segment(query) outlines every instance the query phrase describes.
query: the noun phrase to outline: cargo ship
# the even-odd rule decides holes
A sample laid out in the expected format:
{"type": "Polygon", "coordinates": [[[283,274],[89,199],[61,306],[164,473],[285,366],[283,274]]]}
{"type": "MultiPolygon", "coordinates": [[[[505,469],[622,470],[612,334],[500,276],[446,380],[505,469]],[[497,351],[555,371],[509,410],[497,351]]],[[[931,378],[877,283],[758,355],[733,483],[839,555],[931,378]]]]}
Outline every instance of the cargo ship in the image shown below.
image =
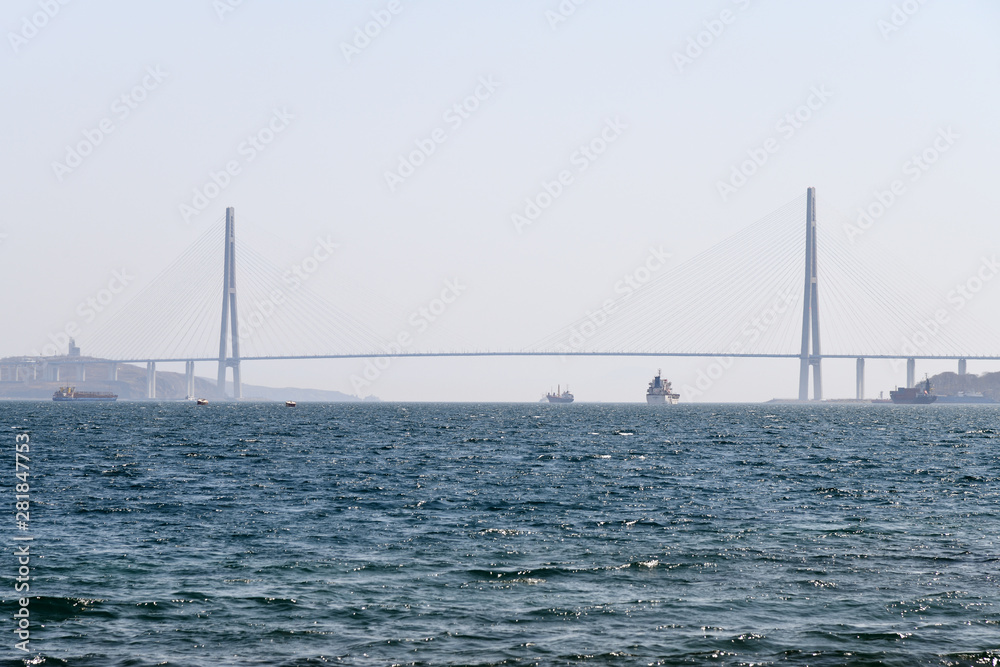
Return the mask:
{"type": "Polygon", "coordinates": [[[557,392],[553,394],[551,392],[546,394],[546,398],[549,403],[572,403],[574,400],[574,395],[568,391],[568,386],[566,391],[560,393],[560,386],[557,385],[557,392]]]}
{"type": "Polygon", "coordinates": [[[890,398],[894,404],[930,404],[937,400],[938,396],[933,393],[930,380],[925,378],[925,381],[917,387],[908,387],[900,388],[890,391],[890,398]]]}
{"type": "Polygon", "coordinates": [[[118,397],[117,394],[100,392],[82,392],[76,391],[75,387],[60,387],[52,396],[52,401],[71,401],[94,402],[103,402],[116,401],[118,397]]]}
{"type": "Polygon", "coordinates": [[[658,368],[658,373],[649,384],[646,395],[647,404],[676,404],[680,398],[679,394],[671,392],[671,383],[667,380],[661,378],[662,371],[658,368]]]}

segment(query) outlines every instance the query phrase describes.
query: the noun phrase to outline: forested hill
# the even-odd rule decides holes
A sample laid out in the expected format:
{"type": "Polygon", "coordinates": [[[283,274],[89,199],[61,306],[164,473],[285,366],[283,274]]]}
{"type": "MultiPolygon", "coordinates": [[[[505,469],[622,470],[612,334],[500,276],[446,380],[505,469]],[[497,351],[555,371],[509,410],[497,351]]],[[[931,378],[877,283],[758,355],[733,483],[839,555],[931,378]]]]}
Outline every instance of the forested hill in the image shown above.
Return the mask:
{"type": "Polygon", "coordinates": [[[945,372],[930,377],[931,382],[934,392],[941,395],[954,395],[960,392],[972,393],[977,392],[994,400],[1000,401],[1000,372],[985,373],[981,375],[968,374],[961,376],[953,372],[945,372]]]}

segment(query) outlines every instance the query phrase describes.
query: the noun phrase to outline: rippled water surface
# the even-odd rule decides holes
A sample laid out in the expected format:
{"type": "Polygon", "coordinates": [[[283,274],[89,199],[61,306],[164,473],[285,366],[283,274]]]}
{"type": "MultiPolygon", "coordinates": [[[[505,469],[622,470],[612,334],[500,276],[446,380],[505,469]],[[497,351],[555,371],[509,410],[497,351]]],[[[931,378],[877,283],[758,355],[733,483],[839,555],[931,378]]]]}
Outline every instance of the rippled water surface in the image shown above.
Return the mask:
{"type": "MultiPolygon", "coordinates": [[[[990,406],[697,406],[489,404],[300,404],[295,410],[272,404],[67,404],[1,403],[6,478],[0,487],[13,511],[14,438],[19,429],[31,435],[32,664],[106,666],[447,664],[994,665],[1000,657],[1000,409],[990,406]]],[[[14,511],[1,527],[7,555],[2,557],[4,630],[1,664],[23,665],[26,655],[13,648],[14,511]]]]}

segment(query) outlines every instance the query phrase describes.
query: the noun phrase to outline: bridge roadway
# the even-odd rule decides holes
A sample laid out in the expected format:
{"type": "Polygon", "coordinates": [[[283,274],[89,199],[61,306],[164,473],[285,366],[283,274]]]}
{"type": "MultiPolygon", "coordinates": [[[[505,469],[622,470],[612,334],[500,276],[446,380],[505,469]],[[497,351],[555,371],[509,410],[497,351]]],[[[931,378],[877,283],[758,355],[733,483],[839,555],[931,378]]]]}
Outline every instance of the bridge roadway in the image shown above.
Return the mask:
{"type": "MultiPolygon", "coordinates": [[[[226,367],[247,361],[298,361],[322,359],[386,359],[453,357],[702,357],[728,359],[802,359],[802,354],[787,353],[663,352],[633,352],[526,351],[478,352],[373,352],[342,354],[293,355],[258,357],[243,357],[225,360],[226,367]]],[[[91,364],[103,364],[109,367],[107,380],[117,380],[117,365],[122,364],[146,364],[148,396],[154,399],[156,395],[156,363],[184,363],[188,389],[194,391],[194,362],[219,362],[219,357],[200,357],[180,359],[167,358],[103,359],[65,356],[44,358],[44,364],[52,366],[53,380],[59,380],[58,366],[75,366],[80,369],[77,378],[86,377],[84,367],[91,364]]],[[[964,376],[967,361],[1000,361],[1000,355],[829,354],[809,356],[809,364],[817,364],[824,359],[857,359],[857,398],[864,398],[865,359],[906,359],[906,386],[912,387],[916,376],[916,360],[945,360],[958,361],[958,374],[964,376]]]]}
{"type": "MultiPolygon", "coordinates": [[[[272,356],[241,356],[240,361],[344,359],[448,357],[483,357],[494,356],[513,357],[558,356],[677,357],[747,358],[777,358],[800,359],[802,355],[795,353],[722,353],[601,351],[593,352],[571,351],[496,351],[492,352],[411,352],[389,353],[383,352],[340,354],[272,356]]],[[[821,354],[810,359],[908,359],[931,360],[978,360],[995,361],[1000,360],[1000,356],[966,355],[860,354],[821,354]]],[[[218,356],[197,358],[160,358],[114,359],[67,362],[65,363],[164,363],[193,361],[198,362],[219,362],[218,356]]]]}
{"type": "MultiPolygon", "coordinates": [[[[741,358],[802,359],[801,353],[745,353],[594,351],[489,351],[455,352],[381,352],[314,355],[252,356],[225,359],[225,366],[235,366],[245,361],[282,361],[336,359],[485,357],[675,357],[736,359],[741,358]]],[[[156,363],[185,363],[186,384],[190,395],[194,393],[194,363],[199,362],[220,363],[219,357],[175,358],[143,358],[115,359],[62,356],[42,358],[33,361],[47,367],[43,372],[44,379],[61,381],[60,369],[69,366],[76,367],[76,380],[86,380],[86,367],[95,364],[107,366],[107,381],[117,380],[117,367],[121,364],[147,364],[147,398],[155,398],[156,363]]],[[[914,386],[916,360],[958,360],[958,374],[965,375],[967,360],[984,361],[999,361],[1000,355],[831,354],[808,356],[809,364],[818,364],[823,359],[856,359],[857,365],[856,399],[864,399],[865,359],[906,359],[906,386],[914,386]]],[[[28,379],[32,375],[37,378],[37,373],[24,369],[7,369],[8,380],[28,379]]],[[[4,369],[0,368],[0,380],[3,380],[4,369]]],[[[16,366],[25,365],[26,359],[20,363],[14,362],[16,366]]]]}

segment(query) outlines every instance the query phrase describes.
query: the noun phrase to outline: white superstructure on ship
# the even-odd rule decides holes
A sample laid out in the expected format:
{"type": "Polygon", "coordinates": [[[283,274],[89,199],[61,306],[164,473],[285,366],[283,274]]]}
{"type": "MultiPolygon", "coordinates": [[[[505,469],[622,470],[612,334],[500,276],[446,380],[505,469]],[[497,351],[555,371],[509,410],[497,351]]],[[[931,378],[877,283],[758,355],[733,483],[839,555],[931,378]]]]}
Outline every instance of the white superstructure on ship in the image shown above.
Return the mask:
{"type": "Polygon", "coordinates": [[[665,379],[661,379],[661,375],[662,371],[658,369],[658,373],[649,384],[647,391],[646,398],[648,404],[676,404],[681,396],[676,393],[672,393],[671,383],[665,379]]]}

